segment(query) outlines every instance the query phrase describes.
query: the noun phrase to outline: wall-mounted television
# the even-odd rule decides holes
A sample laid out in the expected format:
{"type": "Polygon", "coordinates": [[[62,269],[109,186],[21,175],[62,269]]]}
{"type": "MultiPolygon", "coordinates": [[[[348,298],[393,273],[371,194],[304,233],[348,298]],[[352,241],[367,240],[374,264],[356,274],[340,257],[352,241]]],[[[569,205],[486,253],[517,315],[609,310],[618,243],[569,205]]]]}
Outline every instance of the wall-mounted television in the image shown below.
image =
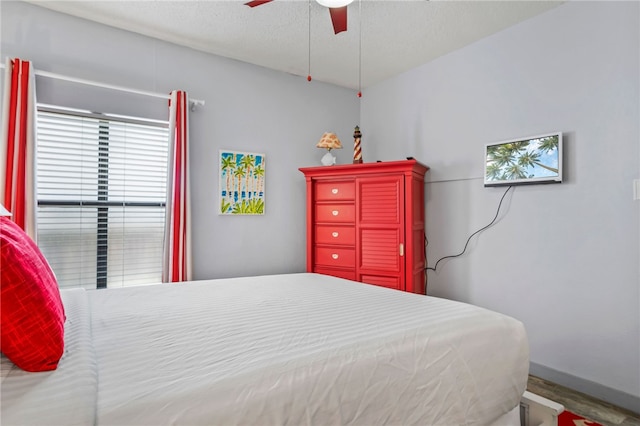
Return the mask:
{"type": "Polygon", "coordinates": [[[484,187],[515,185],[553,183],[562,183],[562,133],[559,132],[494,143],[485,144],[484,187]]]}

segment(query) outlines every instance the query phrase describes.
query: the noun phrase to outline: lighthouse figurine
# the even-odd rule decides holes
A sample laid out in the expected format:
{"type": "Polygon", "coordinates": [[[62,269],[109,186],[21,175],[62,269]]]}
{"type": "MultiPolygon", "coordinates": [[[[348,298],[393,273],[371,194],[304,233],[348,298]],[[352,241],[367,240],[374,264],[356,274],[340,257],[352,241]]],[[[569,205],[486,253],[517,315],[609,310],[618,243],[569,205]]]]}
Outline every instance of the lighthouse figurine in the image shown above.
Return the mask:
{"type": "Polygon", "coordinates": [[[359,126],[356,126],[354,130],[354,135],[353,133],[354,141],[354,145],[353,164],[358,164],[363,163],[362,157],[361,144],[361,137],[362,135],[360,131],[359,126]]]}

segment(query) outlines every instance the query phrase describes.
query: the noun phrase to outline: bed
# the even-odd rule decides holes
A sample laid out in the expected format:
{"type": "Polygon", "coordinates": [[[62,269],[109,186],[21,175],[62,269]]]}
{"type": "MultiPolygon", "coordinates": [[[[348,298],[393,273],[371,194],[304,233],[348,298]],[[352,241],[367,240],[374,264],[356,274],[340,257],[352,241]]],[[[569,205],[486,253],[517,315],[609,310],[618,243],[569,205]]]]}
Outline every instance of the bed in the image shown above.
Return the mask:
{"type": "Polygon", "coordinates": [[[100,290],[73,289],[60,291],[66,315],[63,355],[54,371],[34,373],[23,371],[2,355],[1,424],[80,425],[331,425],[379,425],[383,424],[458,425],[519,424],[518,407],[526,386],[529,365],[527,337],[522,323],[508,316],[463,303],[407,293],[318,274],[304,273],[198,281],[100,290]]]}

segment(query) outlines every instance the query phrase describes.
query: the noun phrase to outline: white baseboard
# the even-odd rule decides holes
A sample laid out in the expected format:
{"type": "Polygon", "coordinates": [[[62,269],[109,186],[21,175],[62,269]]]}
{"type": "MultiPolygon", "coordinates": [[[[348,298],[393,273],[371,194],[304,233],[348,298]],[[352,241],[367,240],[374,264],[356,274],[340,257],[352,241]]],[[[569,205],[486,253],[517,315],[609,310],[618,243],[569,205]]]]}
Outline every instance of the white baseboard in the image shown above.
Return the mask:
{"type": "Polygon", "coordinates": [[[521,399],[520,406],[520,420],[521,426],[558,426],[558,417],[564,410],[564,406],[541,396],[525,391],[521,399]]]}

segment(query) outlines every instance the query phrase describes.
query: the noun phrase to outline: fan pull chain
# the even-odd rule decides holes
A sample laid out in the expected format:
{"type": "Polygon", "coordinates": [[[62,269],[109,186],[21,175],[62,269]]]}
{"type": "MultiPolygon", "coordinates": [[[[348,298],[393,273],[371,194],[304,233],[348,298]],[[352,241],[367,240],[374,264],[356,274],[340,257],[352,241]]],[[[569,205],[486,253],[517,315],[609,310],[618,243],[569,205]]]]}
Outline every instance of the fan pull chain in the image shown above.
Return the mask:
{"type": "Polygon", "coordinates": [[[307,81],[310,82],[312,81],[311,72],[311,0],[309,0],[308,5],[308,72],[307,81]]]}
{"type": "Polygon", "coordinates": [[[362,72],[362,7],[361,9],[362,0],[358,0],[359,10],[359,49],[358,78],[358,93],[357,95],[360,99],[362,96],[361,86],[362,72]]]}

